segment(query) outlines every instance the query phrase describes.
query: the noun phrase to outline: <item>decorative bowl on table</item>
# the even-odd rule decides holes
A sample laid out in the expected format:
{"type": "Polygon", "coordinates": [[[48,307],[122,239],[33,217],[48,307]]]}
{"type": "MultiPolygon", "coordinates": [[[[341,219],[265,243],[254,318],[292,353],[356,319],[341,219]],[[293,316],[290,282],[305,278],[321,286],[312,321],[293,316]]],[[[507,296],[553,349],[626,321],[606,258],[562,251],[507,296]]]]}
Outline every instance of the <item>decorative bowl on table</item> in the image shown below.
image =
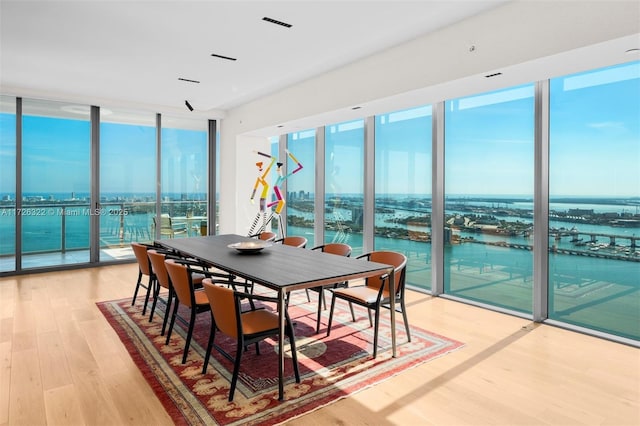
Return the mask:
{"type": "Polygon", "coordinates": [[[228,245],[228,247],[236,250],[242,253],[257,253],[266,248],[271,246],[272,244],[270,241],[256,240],[254,241],[247,241],[234,243],[228,245]]]}

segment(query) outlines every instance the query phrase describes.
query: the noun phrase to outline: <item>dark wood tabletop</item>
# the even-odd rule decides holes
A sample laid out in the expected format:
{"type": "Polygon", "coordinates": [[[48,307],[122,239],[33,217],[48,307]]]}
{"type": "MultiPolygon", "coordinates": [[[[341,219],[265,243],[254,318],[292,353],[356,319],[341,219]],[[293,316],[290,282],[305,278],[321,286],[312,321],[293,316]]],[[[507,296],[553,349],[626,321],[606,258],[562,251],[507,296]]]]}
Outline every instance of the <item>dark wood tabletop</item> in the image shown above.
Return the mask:
{"type": "Polygon", "coordinates": [[[303,249],[276,243],[256,253],[243,253],[227,246],[234,243],[257,240],[251,238],[232,234],[164,240],[156,242],[164,246],[178,251],[183,254],[196,258],[210,265],[273,289],[288,291],[339,282],[376,273],[390,269],[389,265],[325,253],[320,251],[303,249]]]}

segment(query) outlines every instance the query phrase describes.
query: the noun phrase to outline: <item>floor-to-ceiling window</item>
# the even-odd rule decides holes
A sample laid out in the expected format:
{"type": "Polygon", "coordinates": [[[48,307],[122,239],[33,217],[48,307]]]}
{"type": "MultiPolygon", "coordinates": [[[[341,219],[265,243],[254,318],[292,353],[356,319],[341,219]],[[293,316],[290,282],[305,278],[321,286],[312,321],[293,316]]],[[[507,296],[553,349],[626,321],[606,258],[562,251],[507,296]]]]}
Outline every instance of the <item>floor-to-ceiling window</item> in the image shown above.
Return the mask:
{"type": "Polygon", "coordinates": [[[549,227],[549,318],[640,341],[640,62],[635,62],[550,80],[549,227]]]}
{"type": "Polygon", "coordinates": [[[161,152],[161,217],[155,222],[154,231],[162,238],[168,238],[194,236],[203,234],[207,228],[208,178],[208,122],[204,120],[180,118],[162,115],[161,152]]]}
{"type": "Polygon", "coordinates": [[[100,260],[109,260],[132,256],[130,241],[144,242],[153,240],[153,220],[156,214],[156,140],[156,116],[152,113],[100,108],[100,180],[99,193],[100,207],[97,211],[100,216],[100,260]]]}
{"type": "Polygon", "coordinates": [[[91,175],[90,158],[91,134],[90,127],[90,106],[36,100],[24,99],[22,103],[22,191],[21,232],[23,268],[38,267],[89,262],[90,184],[91,175]]]}
{"type": "Polygon", "coordinates": [[[209,160],[219,158],[215,123],[204,119],[181,118],[140,111],[129,111],[50,101],[18,98],[1,95],[0,103],[0,272],[9,273],[32,269],[46,269],[68,264],[85,264],[134,258],[129,244],[134,241],[148,242],[158,238],[195,236],[208,233],[208,216],[217,212],[217,208],[209,206],[209,182],[219,182],[209,176],[209,160]]]}
{"type": "Polygon", "coordinates": [[[375,123],[375,220],[374,230],[376,250],[391,250],[403,252],[408,258],[406,280],[407,284],[429,290],[431,286],[431,141],[432,118],[430,105],[376,116],[375,123]]]}
{"type": "Polygon", "coordinates": [[[364,119],[325,126],[325,242],[339,242],[348,244],[353,248],[352,256],[362,255],[363,247],[364,186],[364,119]]]}
{"type": "Polygon", "coordinates": [[[0,96],[0,271],[11,271],[15,269],[16,255],[15,251],[16,223],[16,110],[16,97],[0,96]]]}
{"type": "Polygon", "coordinates": [[[315,185],[315,150],[316,144],[315,129],[287,134],[287,163],[286,184],[287,192],[286,196],[287,202],[287,234],[304,236],[308,240],[307,247],[315,247],[314,228],[315,221],[314,217],[315,205],[314,201],[315,185]]]}
{"type": "Polygon", "coordinates": [[[526,85],[445,102],[445,208],[444,291],[451,295],[524,313],[532,313],[532,286],[533,269],[532,240],[534,173],[534,85],[526,85]]]}

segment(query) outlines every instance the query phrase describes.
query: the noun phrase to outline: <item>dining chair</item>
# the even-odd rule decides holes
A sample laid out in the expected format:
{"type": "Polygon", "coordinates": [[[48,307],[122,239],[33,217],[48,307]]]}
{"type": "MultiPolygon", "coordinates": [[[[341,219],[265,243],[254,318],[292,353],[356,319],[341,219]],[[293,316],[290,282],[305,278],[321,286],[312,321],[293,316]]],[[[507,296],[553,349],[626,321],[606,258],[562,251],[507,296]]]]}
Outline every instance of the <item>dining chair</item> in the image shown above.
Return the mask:
{"type": "Polygon", "coordinates": [[[389,277],[388,273],[366,278],[364,285],[333,289],[333,293],[326,336],[330,336],[332,321],[336,299],[341,299],[367,308],[371,323],[371,309],[375,312],[374,336],[373,349],[373,357],[376,358],[378,337],[380,309],[384,307],[390,309],[390,298],[394,297],[395,302],[399,303],[406,330],[408,341],[411,341],[409,325],[407,317],[404,297],[405,293],[405,280],[407,259],[404,254],[391,251],[374,251],[357,257],[374,262],[390,265],[394,267],[395,295],[390,295],[388,285],[389,277]]]}
{"type": "MultiPolygon", "coordinates": [[[[309,290],[313,291],[318,293],[318,306],[317,311],[316,334],[319,333],[319,330],[323,303],[326,310],[326,301],[324,295],[324,289],[333,289],[347,286],[347,282],[342,282],[324,286],[320,286],[306,289],[307,299],[310,303],[309,290]]],[[[325,253],[348,257],[351,255],[352,249],[348,244],[340,243],[328,243],[313,247],[311,250],[321,251],[325,253]]],[[[355,321],[355,317],[352,305],[349,303],[354,321],[355,321]]]]}
{"type": "MultiPolygon", "coordinates": [[[[206,278],[202,283],[209,302],[212,318],[210,335],[206,351],[202,372],[206,374],[212,348],[214,348],[235,365],[231,381],[228,400],[233,401],[243,353],[249,345],[255,344],[256,351],[259,355],[259,342],[267,338],[279,335],[279,318],[278,314],[265,309],[253,309],[243,312],[241,310],[241,300],[248,298],[254,300],[270,302],[277,302],[276,298],[262,296],[239,292],[217,284],[206,278]],[[236,353],[234,357],[215,343],[216,330],[236,340],[236,353]]],[[[298,366],[294,332],[291,320],[285,309],[285,334],[288,338],[291,348],[291,354],[296,382],[300,384],[300,376],[298,366]]]]}
{"type": "Polygon", "coordinates": [[[143,243],[132,242],[131,246],[138,264],[138,276],[133,296],[131,305],[134,306],[140,287],[146,289],[146,294],[143,309],[143,315],[145,315],[151,291],[155,282],[156,278],[151,266],[150,261],[147,255],[147,250],[152,247],[143,243]],[[142,282],[144,277],[147,277],[147,283],[142,282]]]}
{"type": "MultiPolygon", "coordinates": [[[[171,282],[172,287],[176,297],[173,310],[170,321],[165,344],[169,343],[172,332],[176,319],[178,319],[188,327],[183,356],[182,361],[183,365],[186,361],[197,314],[210,311],[210,306],[206,295],[202,289],[196,290],[193,281],[193,273],[203,273],[206,275],[215,275],[206,271],[201,271],[193,269],[197,264],[188,260],[166,259],[165,266],[171,282]],[[190,317],[186,319],[177,314],[180,305],[187,307],[190,313],[190,317]]],[[[219,280],[228,284],[234,276],[228,275],[229,279],[219,280]]]]}
{"type": "MultiPolygon", "coordinates": [[[[169,214],[163,213],[160,218],[160,236],[167,236],[170,238],[174,238],[178,234],[187,234],[188,229],[186,223],[174,222],[172,217],[169,214]]],[[[153,218],[154,229],[157,225],[156,218],[154,216],[153,218]]]]}
{"type": "Polygon", "coordinates": [[[276,243],[280,243],[286,245],[302,248],[305,248],[308,241],[307,238],[300,236],[289,236],[273,241],[276,243]]]}
{"type": "Polygon", "coordinates": [[[257,238],[264,241],[274,241],[277,237],[276,233],[269,231],[265,231],[257,234],[250,235],[250,237],[257,238]]]}
{"type": "MultiPolygon", "coordinates": [[[[153,301],[150,312],[149,322],[152,322],[157,302],[160,301],[165,304],[165,311],[161,335],[165,334],[166,325],[170,314],[171,305],[175,295],[165,264],[165,260],[169,258],[178,259],[184,259],[175,253],[170,251],[166,251],[159,248],[147,250],[147,254],[151,263],[152,270],[156,277],[155,285],[152,293],[153,301]],[[167,297],[163,298],[161,292],[163,288],[167,291],[167,297]]],[[[200,272],[193,272],[191,277],[194,288],[202,287],[202,281],[206,276],[200,272]]]]}

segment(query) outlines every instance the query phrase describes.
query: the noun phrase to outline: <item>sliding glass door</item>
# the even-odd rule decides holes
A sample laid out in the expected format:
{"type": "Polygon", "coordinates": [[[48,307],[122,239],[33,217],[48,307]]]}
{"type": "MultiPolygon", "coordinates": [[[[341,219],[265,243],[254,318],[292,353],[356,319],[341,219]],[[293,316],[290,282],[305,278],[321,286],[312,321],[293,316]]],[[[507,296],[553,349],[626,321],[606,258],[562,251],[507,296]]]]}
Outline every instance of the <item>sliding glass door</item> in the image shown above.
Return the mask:
{"type": "Polygon", "coordinates": [[[100,226],[100,260],[114,260],[133,256],[130,247],[131,242],[148,242],[154,239],[152,226],[156,211],[156,145],[157,141],[156,124],[156,117],[154,113],[104,109],[100,108],[100,171],[99,207],[100,226]]]}
{"type": "Polygon", "coordinates": [[[195,236],[207,233],[208,219],[207,215],[208,197],[208,144],[207,121],[162,116],[161,145],[161,216],[154,226],[155,235],[161,238],[169,238],[195,236]]]}
{"type": "Polygon", "coordinates": [[[91,143],[90,106],[36,100],[22,100],[22,202],[21,215],[22,268],[31,268],[66,264],[85,263],[89,261],[90,227],[89,203],[91,175],[91,143]]]}

